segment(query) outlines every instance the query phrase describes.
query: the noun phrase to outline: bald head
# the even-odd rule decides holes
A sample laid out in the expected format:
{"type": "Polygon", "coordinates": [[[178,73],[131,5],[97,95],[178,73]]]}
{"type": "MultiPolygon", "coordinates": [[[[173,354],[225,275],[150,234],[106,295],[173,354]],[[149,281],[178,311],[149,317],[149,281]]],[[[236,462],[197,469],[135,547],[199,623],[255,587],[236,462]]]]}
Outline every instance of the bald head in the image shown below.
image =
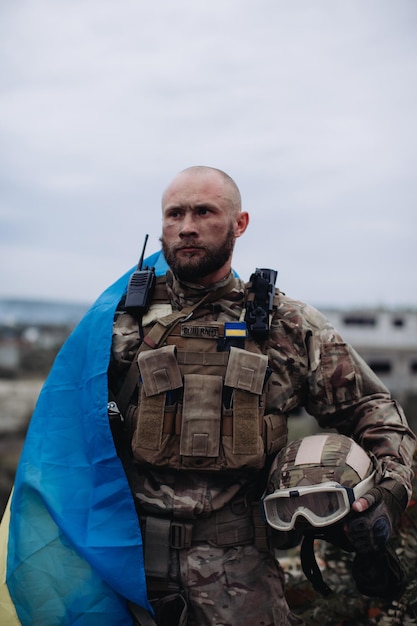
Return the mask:
{"type": "Polygon", "coordinates": [[[196,185],[209,184],[216,189],[220,197],[229,204],[232,215],[235,215],[241,211],[241,195],[239,189],[233,179],[226,173],[219,169],[206,166],[192,166],[181,171],[175,176],[164,192],[162,198],[162,208],[164,208],[167,198],[173,190],[182,189],[186,189],[196,185]]]}
{"type": "Polygon", "coordinates": [[[162,218],[163,224],[161,241],[164,254],[169,266],[180,279],[203,285],[213,284],[225,278],[230,271],[235,240],[245,232],[249,218],[247,212],[242,211],[240,193],[234,181],[223,171],[210,167],[196,166],[181,171],[167,187],[162,197],[162,218]]]}

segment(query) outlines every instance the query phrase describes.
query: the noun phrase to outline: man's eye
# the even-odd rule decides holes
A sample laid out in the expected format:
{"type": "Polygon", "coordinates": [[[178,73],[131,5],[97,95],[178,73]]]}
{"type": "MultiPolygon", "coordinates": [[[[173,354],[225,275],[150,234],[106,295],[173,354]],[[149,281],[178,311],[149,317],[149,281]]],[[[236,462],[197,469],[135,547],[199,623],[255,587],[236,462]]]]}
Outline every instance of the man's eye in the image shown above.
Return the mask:
{"type": "Polygon", "coordinates": [[[199,208],[199,214],[201,215],[205,215],[209,213],[209,211],[206,207],[203,207],[199,208]]]}

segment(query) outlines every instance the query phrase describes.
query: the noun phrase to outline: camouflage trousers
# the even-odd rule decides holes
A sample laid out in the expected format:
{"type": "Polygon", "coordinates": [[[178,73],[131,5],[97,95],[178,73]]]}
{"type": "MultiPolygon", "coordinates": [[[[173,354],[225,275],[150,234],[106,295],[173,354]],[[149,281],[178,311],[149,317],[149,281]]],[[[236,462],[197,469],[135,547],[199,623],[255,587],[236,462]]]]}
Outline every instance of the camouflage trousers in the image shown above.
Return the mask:
{"type": "MultiPolygon", "coordinates": [[[[305,623],[290,611],[284,595],[284,579],[282,570],[271,554],[260,552],[252,545],[239,546],[228,548],[215,547],[207,543],[199,543],[187,549],[176,551],[179,580],[188,606],[188,620],[180,622],[189,626],[301,626],[305,623]]],[[[152,590],[149,594],[152,600],[152,590]]]]}

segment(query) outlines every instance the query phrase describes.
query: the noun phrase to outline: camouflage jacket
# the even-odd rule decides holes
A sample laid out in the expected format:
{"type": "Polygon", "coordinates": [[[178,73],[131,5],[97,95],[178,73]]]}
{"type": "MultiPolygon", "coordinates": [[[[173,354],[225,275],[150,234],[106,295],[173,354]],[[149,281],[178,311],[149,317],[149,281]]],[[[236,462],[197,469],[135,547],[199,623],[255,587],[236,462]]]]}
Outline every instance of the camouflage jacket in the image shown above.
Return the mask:
{"type": "MultiPolygon", "coordinates": [[[[412,474],[411,465],[416,438],[410,430],[401,407],[391,398],[390,393],[357,353],[345,342],[322,314],[312,307],[288,297],[277,290],[268,339],[260,346],[263,353],[267,355],[271,373],[267,383],[265,399],[265,413],[280,416],[279,447],[285,446],[287,437],[286,420],[290,414],[301,407],[316,418],[321,428],[336,430],[355,439],[364,449],[372,452],[382,464],[384,478],[391,478],[401,483],[410,495],[412,474]]],[[[244,488],[262,493],[267,478],[262,471],[218,473],[175,472],[165,468],[141,467],[133,488],[143,509],[150,514],[171,513],[180,517],[190,518],[207,514],[222,507],[244,488]]],[[[240,319],[247,296],[247,285],[240,279],[231,276],[214,286],[210,290],[221,290],[220,298],[202,305],[194,311],[193,319],[202,323],[235,321],[240,319]]],[[[116,315],[113,332],[112,358],[109,371],[112,388],[116,392],[140,345],[138,323],[121,308],[116,315]]],[[[206,290],[198,286],[179,283],[169,270],[165,279],[170,303],[151,306],[143,321],[145,334],[159,316],[193,305],[205,295],[206,290]]]]}

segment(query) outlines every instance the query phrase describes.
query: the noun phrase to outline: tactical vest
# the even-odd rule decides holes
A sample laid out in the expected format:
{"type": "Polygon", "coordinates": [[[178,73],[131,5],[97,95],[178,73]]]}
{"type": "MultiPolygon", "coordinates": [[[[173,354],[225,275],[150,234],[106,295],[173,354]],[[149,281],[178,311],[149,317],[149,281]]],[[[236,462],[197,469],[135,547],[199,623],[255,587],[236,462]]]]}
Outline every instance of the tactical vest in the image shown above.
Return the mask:
{"type": "Polygon", "coordinates": [[[139,372],[138,404],[129,406],[128,419],[133,422],[132,452],[137,463],[183,470],[218,471],[244,468],[259,469],[264,466],[266,456],[281,448],[286,438],[286,418],[279,414],[265,414],[265,396],[269,371],[268,358],[257,343],[249,337],[243,340],[240,347],[223,342],[225,349],[219,352],[219,342],[227,338],[227,324],[186,319],[186,314],[174,313],[158,318],[157,327],[146,325],[159,309],[167,311],[168,297],[165,290],[165,299],[159,295],[159,301],[143,319],[145,338],[135,359],[139,372]]]}

